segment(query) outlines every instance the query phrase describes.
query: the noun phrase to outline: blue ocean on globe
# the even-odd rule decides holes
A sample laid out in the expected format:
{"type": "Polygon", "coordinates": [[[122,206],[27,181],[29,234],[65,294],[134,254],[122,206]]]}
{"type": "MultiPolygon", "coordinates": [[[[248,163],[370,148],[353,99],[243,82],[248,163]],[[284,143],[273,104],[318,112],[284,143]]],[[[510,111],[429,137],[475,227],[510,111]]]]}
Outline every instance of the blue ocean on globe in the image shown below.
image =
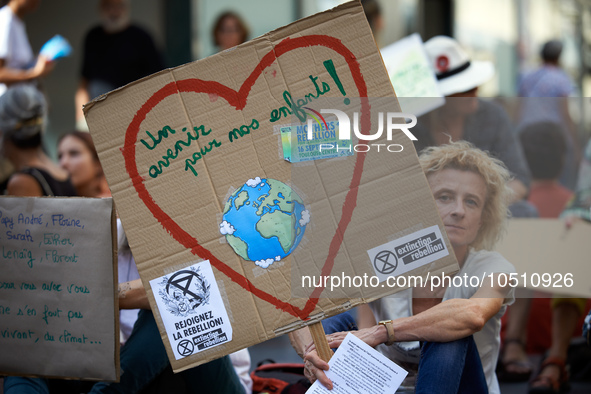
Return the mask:
{"type": "Polygon", "coordinates": [[[262,179],[258,177],[248,181],[231,195],[224,207],[223,220],[220,226],[220,232],[225,236],[228,243],[239,256],[248,261],[252,261],[260,267],[265,268],[289,255],[298,245],[303,237],[307,225],[310,219],[309,213],[305,208],[302,199],[287,185],[277,180],[271,179],[262,179]]]}

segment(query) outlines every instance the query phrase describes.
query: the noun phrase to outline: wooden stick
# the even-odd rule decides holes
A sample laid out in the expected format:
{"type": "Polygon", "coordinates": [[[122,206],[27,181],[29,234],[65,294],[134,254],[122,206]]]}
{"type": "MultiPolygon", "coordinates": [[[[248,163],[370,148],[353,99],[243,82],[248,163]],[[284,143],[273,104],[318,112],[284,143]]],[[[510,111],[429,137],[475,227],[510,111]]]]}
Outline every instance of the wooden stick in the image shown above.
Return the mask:
{"type": "Polygon", "coordinates": [[[327,362],[331,359],[333,353],[328,344],[322,324],[319,322],[310,325],[309,327],[317,352],[321,359],[327,362]]]}

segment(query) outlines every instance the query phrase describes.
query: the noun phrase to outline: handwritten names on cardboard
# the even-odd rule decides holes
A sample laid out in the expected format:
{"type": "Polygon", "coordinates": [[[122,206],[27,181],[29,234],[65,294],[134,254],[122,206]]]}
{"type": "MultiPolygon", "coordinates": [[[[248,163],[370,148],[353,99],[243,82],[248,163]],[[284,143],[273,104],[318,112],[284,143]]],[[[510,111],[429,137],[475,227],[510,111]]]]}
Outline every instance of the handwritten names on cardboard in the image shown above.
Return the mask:
{"type": "Polygon", "coordinates": [[[117,322],[115,316],[115,287],[112,220],[113,207],[111,199],[53,198],[7,198],[0,198],[0,346],[3,350],[3,356],[0,360],[0,373],[110,380],[117,380],[116,356],[119,348],[115,333],[117,322]]]}

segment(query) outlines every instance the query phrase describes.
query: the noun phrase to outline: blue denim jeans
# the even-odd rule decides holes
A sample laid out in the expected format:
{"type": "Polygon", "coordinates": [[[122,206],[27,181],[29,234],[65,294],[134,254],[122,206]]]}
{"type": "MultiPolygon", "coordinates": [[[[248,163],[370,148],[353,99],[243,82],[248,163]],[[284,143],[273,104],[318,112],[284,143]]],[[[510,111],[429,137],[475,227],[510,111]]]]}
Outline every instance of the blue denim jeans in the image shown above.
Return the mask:
{"type": "Polygon", "coordinates": [[[422,347],[415,392],[419,394],[444,393],[459,393],[485,394],[489,392],[480,357],[472,335],[458,340],[449,342],[425,342],[422,347]]]}
{"type": "Polygon", "coordinates": [[[322,321],[323,328],[326,334],[329,334],[337,332],[351,331],[358,330],[356,323],[352,316],[347,312],[346,312],[330,317],[322,321]]]}
{"type": "MultiPolygon", "coordinates": [[[[475,394],[488,393],[488,388],[480,358],[476,345],[472,336],[449,342],[425,342],[422,347],[415,393],[468,393],[475,394]]],[[[358,330],[353,317],[346,312],[321,321],[326,334],[344,331],[358,330]]]]}
{"type": "MultiPolygon", "coordinates": [[[[147,310],[141,310],[130,337],[126,343],[121,349],[120,360],[121,371],[120,382],[116,383],[108,382],[99,382],[93,385],[90,393],[136,393],[143,389],[161,374],[169,364],[167,355],[152,313],[147,310]]],[[[188,392],[211,393],[244,394],[244,390],[231,364],[229,357],[227,356],[179,373],[186,385],[188,392]]],[[[64,393],[63,389],[53,390],[56,384],[68,386],[69,391],[76,392],[87,391],[77,389],[81,385],[89,382],[65,381],[17,377],[6,377],[4,385],[4,394],[48,394],[52,392],[64,393]]]]}

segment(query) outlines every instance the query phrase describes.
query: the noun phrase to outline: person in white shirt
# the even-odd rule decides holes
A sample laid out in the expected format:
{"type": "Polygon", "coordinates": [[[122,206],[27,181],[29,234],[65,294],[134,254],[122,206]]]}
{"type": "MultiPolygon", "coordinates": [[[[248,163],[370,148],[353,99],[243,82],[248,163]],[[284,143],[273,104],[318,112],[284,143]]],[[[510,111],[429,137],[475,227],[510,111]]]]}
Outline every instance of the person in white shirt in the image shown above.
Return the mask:
{"type": "Polygon", "coordinates": [[[26,31],[25,25],[22,19],[26,15],[31,12],[35,11],[38,7],[40,0],[9,0],[7,4],[0,9],[0,96],[4,94],[8,85],[19,83],[30,83],[37,79],[46,75],[53,69],[55,64],[42,55],[35,57],[31,48],[26,31]]]}
{"type": "MultiPolygon", "coordinates": [[[[405,294],[386,297],[372,303],[373,315],[382,321],[377,325],[359,324],[365,328],[351,332],[371,346],[375,347],[398,363],[418,363],[416,380],[409,382],[408,389],[417,393],[500,393],[495,371],[500,342],[500,320],[506,308],[514,299],[513,289],[499,284],[498,277],[515,275],[514,267],[499,254],[491,251],[500,236],[508,215],[507,205],[511,192],[507,184],[510,178],[508,170],[502,163],[466,142],[462,141],[425,149],[419,159],[426,176],[449,240],[460,267],[457,276],[471,278],[460,285],[447,285],[430,289],[428,285],[404,290],[405,294]],[[472,277],[483,278],[479,285],[472,285],[472,277]]],[[[306,376],[312,381],[318,379],[324,385],[332,389],[332,383],[323,372],[328,369],[328,364],[319,358],[313,344],[302,350],[301,343],[310,343],[309,334],[301,330],[292,335],[292,342],[300,354],[304,355],[306,376]]],[[[327,334],[328,346],[335,348],[340,346],[347,332],[327,334]]],[[[329,319],[347,319],[340,314],[329,319]]]]}

